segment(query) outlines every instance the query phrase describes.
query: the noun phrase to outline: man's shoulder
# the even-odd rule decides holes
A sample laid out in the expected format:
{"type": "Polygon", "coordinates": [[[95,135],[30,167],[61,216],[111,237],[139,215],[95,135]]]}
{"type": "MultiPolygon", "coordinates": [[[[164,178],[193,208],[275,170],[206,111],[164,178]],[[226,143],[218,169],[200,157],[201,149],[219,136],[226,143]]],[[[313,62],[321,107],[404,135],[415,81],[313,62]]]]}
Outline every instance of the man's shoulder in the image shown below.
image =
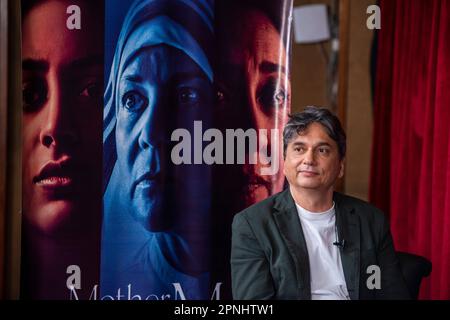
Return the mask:
{"type": "Polygon", "coordinates": [[[235,215],[235,221],[238,220],[244,219],[248,221],[252,221],[254,222],[259,221],[261,222],[270,219],[276,202],[279,201],[285,191],[282,191],[252,205],[241,211],[235,215]]]}
{"type": "Polygon", "coordinates": [[[358,215],[363,219],[366,219],[378,221],[384,221],[385,215],[380,209],[366,201],[352,196],[343,194],[341,193],[335,192],[334,196],[338,203],[338,206],[345,208],[349,208],[352,212],[358,215]]]}

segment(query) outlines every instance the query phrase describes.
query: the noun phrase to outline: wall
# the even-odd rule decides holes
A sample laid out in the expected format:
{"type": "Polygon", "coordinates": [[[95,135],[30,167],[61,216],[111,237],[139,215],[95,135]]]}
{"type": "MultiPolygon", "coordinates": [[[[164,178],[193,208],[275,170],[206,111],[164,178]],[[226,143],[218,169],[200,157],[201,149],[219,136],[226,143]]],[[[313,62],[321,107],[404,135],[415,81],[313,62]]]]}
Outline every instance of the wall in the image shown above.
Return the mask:
{"type": "Polygon", "coordinates": [[[348,144],[347,169],[345,185],[345,189],[347,193],[367,200],[369,187],[370,161],[371,154],[373,110],[370,73],[370,63],[373,35],[373,31],[367,29],[366,24],[367,15],[366,10],[368,6],[377,2],[372,0],[351,0],[350,13],[350,39],[348,80],[347,103],[347,126],[348,144]]]}
{"type": "MultiPolygon", "coordinates": [[[[367,200],[368,196],[372,132],[372,111],[370,69],[370,56],[373,36],[373,32],[366,27],[366,20],[368,16],[366,12],[367,7],[376,2],[367,0],[350,0],[349,46],[348,67],[347,92],[346,119],[345,127],[347,134],[348,151],[346,160],[345,193],[367,200]]],[[[300,111],[307,105],[328,106],[326,90],[326,64],[320,50],[320,44],[294,44],[292,59],[292,111],[300,111]]],[[[325,3],[330,6],[334,1],[296,0],[293,6],[318,3],[325,3]]],[[[329,54],[330,45],[328,41],[324,46],[329,54]]]]}
{"type": "MultiPolygon", "coordinates": [[[[326,79],[327,65],[321,51],[320,45],[316,44],[299,44],[295,43],[294,34],[293,37],[292,55],[291,72],[292,96],[292,112],[301,111],[305,106],[310,105],[327,106],[326,79]]],[[[325,3],[331,6],[332,0],[322,1],[316,1],[294,0],[294,7],[300,5],[316,3],[325,3]]],[[[329,55],[330,49],[330,43],[324,43],[325,50],[329,55]]]]}

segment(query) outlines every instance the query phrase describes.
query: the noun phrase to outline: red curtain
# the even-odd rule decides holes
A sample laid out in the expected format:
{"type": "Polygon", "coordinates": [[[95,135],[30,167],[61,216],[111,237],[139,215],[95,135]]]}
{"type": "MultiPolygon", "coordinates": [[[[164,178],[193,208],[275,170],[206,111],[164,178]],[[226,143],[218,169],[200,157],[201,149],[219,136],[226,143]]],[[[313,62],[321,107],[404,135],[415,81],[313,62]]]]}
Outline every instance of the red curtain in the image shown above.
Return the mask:
{"type": "Polygon", "coordinates": [[[424,256],[431,260],[433,267],[431,275],[422,282],[420,299],[450,299],[450,0],[380,0],[382,23],[378,41],[377,68],[374,109],[374,129],[370,197],[371,201],[390,215],[391,227],[396,249],[424,256]]]}

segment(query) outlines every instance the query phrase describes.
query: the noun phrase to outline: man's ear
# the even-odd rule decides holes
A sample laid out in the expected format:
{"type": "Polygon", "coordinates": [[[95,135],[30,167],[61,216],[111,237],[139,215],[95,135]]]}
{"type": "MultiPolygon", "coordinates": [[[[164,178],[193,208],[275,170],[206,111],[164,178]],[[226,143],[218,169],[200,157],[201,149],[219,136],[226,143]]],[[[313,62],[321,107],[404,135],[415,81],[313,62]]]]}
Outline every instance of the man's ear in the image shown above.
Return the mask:
{"type": "Polygon", "coordinates": [[[344,176],[345,158],[344,158],[340,160],[340,169],[339,173],[338,178],[342,178],[344,176]]]}

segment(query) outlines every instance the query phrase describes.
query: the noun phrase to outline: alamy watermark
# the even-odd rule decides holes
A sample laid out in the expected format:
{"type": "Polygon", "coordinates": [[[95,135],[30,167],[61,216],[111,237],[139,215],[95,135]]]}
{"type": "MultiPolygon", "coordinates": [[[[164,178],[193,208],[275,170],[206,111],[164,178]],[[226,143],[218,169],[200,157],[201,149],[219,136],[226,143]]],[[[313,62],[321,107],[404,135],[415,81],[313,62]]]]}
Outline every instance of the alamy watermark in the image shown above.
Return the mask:
{"type": "Polygon", "coordinates": [[[373,30],[375,29],[380,30],[381,28],[381,10],[379,6],[377,5],[371,5],[367,7],[366,13],[371,15],[367,18],[366,23],[366,25],[369,30],[373,30]]]}
{"type": "Polygon", "coordinates": [[[205,164],[209,165],[218,164],[245,164],[247,160],[249,164],[261,164],[259,175],[273,175],[278,173],[280,165],[280,129],[261,129],[257,130],[252,128],[246,130],[240,129],[226,129],[225,134],[221,131],[215,128],[210,128],[203,132],[202,121],[194,121],[193,137],[189,130],[180,128],[173,131],[171,137],[171,142],[179,142],[172,148],[171,155],[171,160],[175,165],[188,164],[205,164]],[[270,155],[268,149],[269,133],[270,130],[270,155]],[[209,143],[204,147],[204,142],[209,143]]]}
{"type": "Polygon", "coordinates": [[[369,265],[366,270],[366,273],[371,276],[369,276],[366,282],[366,285],[369,290],[373,290],[375,289],[380,290],[381,288],[381,270],[379,266],[377,265],[369,265]]]}

